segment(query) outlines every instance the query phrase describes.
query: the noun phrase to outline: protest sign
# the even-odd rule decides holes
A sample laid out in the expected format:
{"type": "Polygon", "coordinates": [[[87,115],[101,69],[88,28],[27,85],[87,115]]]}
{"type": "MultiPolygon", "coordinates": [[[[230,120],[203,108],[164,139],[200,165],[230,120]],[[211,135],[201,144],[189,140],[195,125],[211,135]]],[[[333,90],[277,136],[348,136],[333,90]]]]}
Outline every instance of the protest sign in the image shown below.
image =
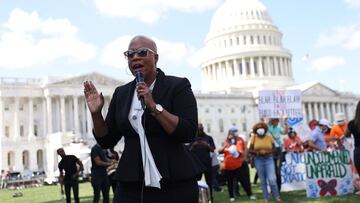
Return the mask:
{"type": "Polygon", "coordinates": [[[289,153],[286,153],[284,162],[282,163],[281,172],[281,191],[285,191],[302,190],[306,189],[306,181],[305,183],[306,176],[304,159],[304,155],[305,154],[301,153],[287,152],[289,153]]]}
{"type": "Polygon", "coordinates": [[[259,93],[258,103],[259,111],[259,116],[262,118],[284,118],[282,117],[293,118],[302,117],[301,90],[260,90],[259,93]]]}
{"type": "Polygon", "coordinates": [[[304,156],[306,171],[306,187],[307,197],[313,198],[317,197],[326,196],[331,196],[344,195],[353,192],[352,178],[351,163],[351,158],[349,150],[337,150],[330,152],[320,152],[316,151],[312,152],[305,152],[304,156]]]}
{"type": "Polygon", "coordinates": [[[309,140],[310,138],[311,131],[308,125],[303,119],[304,118],[301,117],[297,118],[288,118],[288,125],[293,128],[293,129],[297,134],[298,135],[302,142],[309,140]]]}

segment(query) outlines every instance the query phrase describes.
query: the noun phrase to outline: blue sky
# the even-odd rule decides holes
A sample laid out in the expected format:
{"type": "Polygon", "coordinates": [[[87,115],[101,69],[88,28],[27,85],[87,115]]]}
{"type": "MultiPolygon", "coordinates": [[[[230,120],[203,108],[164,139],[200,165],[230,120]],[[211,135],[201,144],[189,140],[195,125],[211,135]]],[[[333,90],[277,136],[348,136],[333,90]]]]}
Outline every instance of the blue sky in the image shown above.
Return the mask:
{"type": "MultiPolygon", "coordinates": [[[[194,62],[193,57],[197,50],[203,48],[203,41],[209,30],[211,20],[213,13],[224,0],[139,0],[135,1],[121,0],[0,0],[0,77],[24,77],[37,78],[45,76],[73,76],[96,71],[116,78],[128,81],[133,78],[126,69],[126,62],[122,54],[126,49],[131,36],[142,34],[154,38],[158,45],[160,57],[159,65],[166,73],[190,78],[194,89],[199,91],[201,82],[199,65],[194,62]]],[[[291,51],[293,55],[293,67],[295,82],[300,83],[318,81],[336,90],[349,91],[360,94],[357,81],[360,75],[360,0],[288,0],[284,1],[276,0],[262,0],[261,2],[267,7],[273,21],[283,34],[283,46],[291,51]]]]}

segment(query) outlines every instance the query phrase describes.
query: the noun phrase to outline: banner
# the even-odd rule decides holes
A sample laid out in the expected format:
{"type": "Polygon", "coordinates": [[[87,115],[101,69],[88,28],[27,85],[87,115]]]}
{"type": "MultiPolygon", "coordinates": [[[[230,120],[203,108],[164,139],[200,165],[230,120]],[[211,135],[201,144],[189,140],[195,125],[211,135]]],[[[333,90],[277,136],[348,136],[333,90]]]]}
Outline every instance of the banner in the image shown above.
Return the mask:
{"type": "Polygon", "coordinates": [[[281,172],[281,191],[287,191],[302,190],[306,189],[306,181],[305,183],[306,175],[305,168],[304,155],[303,153],[299,153],[290,152],[286,153],[284,162],[282,163],[281,172]]]}
{"type": "Polygon", "coordinates": [[[352,176],[351,163],[351,158],[349,150],[341,150],[343,151],[336,150],[338,151],[326,152],[320,152],[316,151],[312,152],[305,152],[304,156],[306,171],[306,187],[307,197],[313,198],[325,196],[335,196],[348,194],[353,192],[352,176]]]}
{"type": "Polygon", "coordinates": [[[289,118],[287,119],[288,123],[288,125],[294,129],[297,134],[297,136],[299,136],[301,140],[302,141],[304,142],[310,139],[311,130],[308,125],[303,119],[302,117],[298,118],[289,118]]]}
{"type": "Polygon", "coordinates": [[[259,113],[260,118],[284,118],[282,117],[293,118],[302,117],[301,91],[299,90],[260,90],[259,93],[258,103],[259,113]]]}

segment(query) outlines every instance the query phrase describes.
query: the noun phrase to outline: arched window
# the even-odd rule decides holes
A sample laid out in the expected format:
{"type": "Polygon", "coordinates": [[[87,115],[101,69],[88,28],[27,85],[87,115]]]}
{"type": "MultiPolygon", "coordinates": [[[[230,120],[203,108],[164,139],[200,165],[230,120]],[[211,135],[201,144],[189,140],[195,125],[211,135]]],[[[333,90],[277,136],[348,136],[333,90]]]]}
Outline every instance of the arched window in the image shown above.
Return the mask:
{"type": "Polygon", "coordinates": [[[222,134],[224,131],[224,124],[223,119],[219,119],[219,130],[222,134]]]}
{"type": "Polygon", "coordinates": [[[9,151],[7,154],[7,161],[8,167],[9,169],[13,169],[13,168],[15,164],[15,153],[13,151],[9,151]]]}
{"type": "Polygon", "coordinates": [[[37,149],[37,162],[38,170],[42,170],[44,169],[43,156],[43,150],[39,149],[38,151],[37,149]]]}
{"type": "Polygon", "coordinates": [[[23,168],[25,169],[29,169],[30,165],[29,152],[30,151],[26,150],[22,152],[22,160],[23,168]]]}

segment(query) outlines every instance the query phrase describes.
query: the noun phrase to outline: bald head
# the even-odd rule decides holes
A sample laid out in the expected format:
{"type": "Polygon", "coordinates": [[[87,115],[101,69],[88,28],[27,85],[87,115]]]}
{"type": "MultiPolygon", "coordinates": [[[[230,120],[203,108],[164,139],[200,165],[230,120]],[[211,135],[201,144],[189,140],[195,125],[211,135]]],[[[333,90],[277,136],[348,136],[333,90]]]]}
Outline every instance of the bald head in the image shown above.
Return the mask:
{"type": "Polygon", "coordinates": [[[145,48],[150,48],[152,50],[156,53],[157,53],[157,47],[155,42],[151,39],[147,37],[142,35],[138,35],[133,38],[132,39],[129,44],[129,49],[133,43],[139,41],[141,41],[144,45],[145,43],[147,47],[145,48]]]}

